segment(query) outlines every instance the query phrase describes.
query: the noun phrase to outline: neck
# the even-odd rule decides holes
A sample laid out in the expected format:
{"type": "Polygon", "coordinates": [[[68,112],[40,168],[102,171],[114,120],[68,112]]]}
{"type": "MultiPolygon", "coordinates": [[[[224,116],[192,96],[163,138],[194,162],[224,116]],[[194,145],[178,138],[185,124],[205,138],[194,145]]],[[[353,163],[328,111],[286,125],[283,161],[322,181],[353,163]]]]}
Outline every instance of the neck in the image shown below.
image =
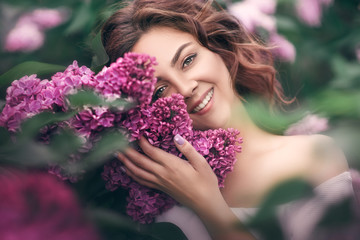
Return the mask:
{"type": "Polygon", "coordinates": [[[273,134],[272,134],[258,127],[250,117],[243,104],[239,101],[238,103],[234,105],[233,114],[230,121],[228,122],[227,127],[236,129],[240,131],[240,135],[243,139],[243,143],[242,146],[243,150],[239,157],[245,154],[252,154],[262,152],[262,151],[272,147],[273,140],[278,136],[273,134]]]}

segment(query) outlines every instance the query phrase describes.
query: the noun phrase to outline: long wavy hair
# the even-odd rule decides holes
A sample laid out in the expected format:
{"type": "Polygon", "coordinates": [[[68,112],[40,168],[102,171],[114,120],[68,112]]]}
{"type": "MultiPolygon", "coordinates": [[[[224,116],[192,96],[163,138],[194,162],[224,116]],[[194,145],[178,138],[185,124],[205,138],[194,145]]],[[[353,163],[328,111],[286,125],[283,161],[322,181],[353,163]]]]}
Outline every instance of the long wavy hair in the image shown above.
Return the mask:
{"type": "Polygon", "coordinates": [[[111,62],[115,61],[125,53],[130,51],[143,34],[150,30],[152,27],[159,26],[168,27],[192,34],[199,43],[211,51],[220,55],[227,67],[233,80],[233,85],[240,97],[244,99],[249,95],[254,95],[265,98],[271,106],[275,104],[283,105],[284,103],[288,103],[284,96],[281,85],[276,78],[277,73],[274,67],[272,55],[269,49],[254,36],[250,34],[240,22],[233,16],[223,9],[213,0],[180,0],[174,1],[170,0],[133,0],[125,3],[125,6],[116,11],[105,23],[102,28],[102,42],[111,62]]]}

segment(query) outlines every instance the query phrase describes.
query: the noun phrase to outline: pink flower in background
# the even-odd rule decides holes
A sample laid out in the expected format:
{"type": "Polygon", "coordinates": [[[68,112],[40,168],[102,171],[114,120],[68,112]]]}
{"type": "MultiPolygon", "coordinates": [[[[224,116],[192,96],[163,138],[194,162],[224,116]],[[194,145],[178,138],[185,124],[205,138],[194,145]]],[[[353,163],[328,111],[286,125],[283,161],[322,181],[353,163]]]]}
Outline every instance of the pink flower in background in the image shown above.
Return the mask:
{"type": "Polygon", "coordinates": [[[249,31],[254,32],[257,27],[261,27],[265,29],[270,32],[275,31],[276,29],[276,21],[274,16],[270,15],[275,10],[276,2],[272,0],[261,1],[257,0],[244,0],[246,1],[238,2],[233,4],[228,8],[229,12],[239,19],[245,26],[249,31]]]}
{"type": "Polygon", "coordinates": [[[255,6],[257,6],[261,12],[268,14],[274,14],[276,9],[277,4],[277,0],[245,0],[255,6]]]}
{"type": "Polygon", "coordinates": [[[322,12],[323,7],[326,7],[332,4],[333,0],[297,0],[295,6],[296,12],[300,20],[306,24],[313,27],[317,27],[321,25],[322,12]]]}
{"type": "Polygon", "coordinates": [[[17,26],[11,30],[7,35],[5,41],[5,45],[4,47],[6,51],[12,52],[21,51],[26,52],[30,52],[35,50],[39,48],[44,44],[45,36],[44,32],[40,30],[38,26],[32,23],[28,23],[17,26]]]}
{"type": "Polygon", "coordinates": [[[294,62],[296,55],[296,51],[294,46],[285,37],[280,35],[277,33],[276,20],[274,14],[276,10],[276,6],[277,4],[276,0],[246,0],[232,4],[229,8],[228,7],[229,12],[239,19],[245,26],[250,32],[256,33],[257,28],[262,28],[266,30],[269,34],[269,43],[277,47],[273,49],[273,53],[279,60],[285,61],[294,62]]]}
{"type": "Polygon", "coordinates": [[[274,47],[272,50],[272,52],[277,58],[281,60],[290,62],[294,62],[296,57],[296,50],[293,44],[286,39],[285,37],[280,35],[276,33],[274,33],[270,35],[269,41],[270,45],[273,45],[274,47]]]}
{"type": "Polygon", "coordinates": [[[46,240],[50,239],[57,240],[76,240],[81,239],[96,240],[100,238],[93,226],[85,217],[76,198],[73,193],[68,187],[53,176],[45,173],[29,173],[2,169],[0,176],[0,217],[0,239],[7,240],[21,240],[25,239],[32,240],[46,240]]]}
{"type": "Polygon", "coordinates": [[[328,124],[328,120],[327,118],[323,118],[313,114],[308,114],[308,115],[296,123],[292,125],[286,130],[284,134],[287,135],[309,135],[314,134],[325,131],[329,128],[328,124]]]}
{"type": "Polygon", "coordinates": [[[67,20],[69,15],[69,11],[68,10],[59,8],[60,9],[55,9],[39,8],[41,9],[36,9],[32,12],[30,14],[31,21],[38,25],[40,29],[48,29],[53,28],[58,26],[67,20]]]}
{"type": "Polygon", "coordinates": [[[356,56],[359,62],[360,62],[360,43],[356,48],[355,50],[356,56]]]}
{"type": "Polygon", "coordinates": [[[44,30],[55,27],[65,22],[68,18],[68,11],[61,9],[45,9],[36,9],[29,13],[27,13],[20,17],[16,23],[14,28],[10,30],[6,37],[5,41],[4,50],[11,52],[15,52],[19,51],[24,52],[30,52],[39,49],[44,43],[45,39],[45,35],[44,30]]]}

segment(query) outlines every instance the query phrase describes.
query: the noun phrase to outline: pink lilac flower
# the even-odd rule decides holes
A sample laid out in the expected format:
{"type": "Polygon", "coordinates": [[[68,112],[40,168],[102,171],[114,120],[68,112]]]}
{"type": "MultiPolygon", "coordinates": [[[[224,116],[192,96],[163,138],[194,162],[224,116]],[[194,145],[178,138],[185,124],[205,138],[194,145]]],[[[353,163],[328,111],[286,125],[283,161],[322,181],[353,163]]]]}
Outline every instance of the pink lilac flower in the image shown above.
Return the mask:
{"type": "Polygon", "coordinates": [[[123,58],[119,58],[116,62],[112,63],[109,67],[105,67],[95,76],[94,80],[95,90],[110,100],[118,98],[124,98],[131,102],[137,102],[145,104],[149,104],[151,100],[152,95],[156,81],[156,79],[153,75],[154,69],[152,66],[156,64],[155,59],[147,55],[135,53],[126,53],[123,58]]]}
{"type": "Polygon", "coordinates": [[[295,7],[297,15],[301,21],[308,25],[313,27],[317,27],[321,25],[322,11],[323,6],[324,7],[328,7],[331,3],[332,4],[333,0],[297,0],[296,3],[295,7]]]}
{"type": "Polygon", "coordinates": [[[15,26],[7,35],[5,41],[4,50],[10,52],[22,51],[23,52],[30,52],[38,49],[44,44],[45,36],[44,32],[40,30],[38,26],[32,23],[24,24],[19,26],[15,26]]]}
{"type": "Polygon", "coordinates": [[[46,240],[50,239],[59,240],[86,239],[93,240],[100,239],[99,235],[93,226],[85,217],[78,201],[71,190],[65,184],[49,174],[41,173],[29,173],[12,170],[6,170],[2,169],[0,176],[0,216],[0,239],[19,240],[25,239],[34,240],[46,240]]]}
{"type": "Polygon", "coordinates": [[[4,49],[7,51],[12,52],[20,51],[25,52],[30,52],[39,49],[44,43],[45,39],[45,35],[44,30],[55,27],[63,23],[68,17],[68,12],[64,9],[48,9],[45,8],[41,9],[37,9],[20,17],[16,23],[14,28],[7,34],[5,41],[4,49]]]}
{"type": "Polygon", "coordinates": [[[255,6],[257,6],[261,12],[268,14],[274,14],[276,10],[277,2],[277,0],[245,0],[255,6]]]}
{"type": "Polygon", "coordinates": [[[115,114],[105,107],[94,107],[92,108],[86,108],[82,111],[78,113],[75,117],[70,120],[70,124],[72,128],[76,129],[77,132],[81,135],[88,138],[92,135],[99,133],[106,128],[114,127],[115,114]]]}
{"type": "Polygon", "coordinates": [[[94,72],[85,66],[79,67],[77,61],[74,61],[72,65],[69,65],[65,71],[57,73],[51,77],[51,83],[54,89],[54,103],[61,107],[65,110],[67,109],[67,105],[65,101],[65,96],[69,94],[73,94],[77,93],[77,90],[86,87],[90,87],[94,85],[93,78],[94,72]]]}
{"type": "Polygon", "coordinates": [[[231,5],[228,10],[232,14],[240,20],[250,32],[255,32],[256,28],[260,27],[265,29],[270,32],[276,31],[276,22],[275,17],[271,15],[275,8],[276,2],[272,0],[263,1],[255,0],[246,0],[244,1],[238,2],[231,5]],[[265,2],[266,4],[262,3],[265,2]]]}
{"type": "Polygon", "coordinates": [[[326,118],[320,117],[316,115],[312,114],[308,114],[307,116],[302,119],[298,122],[292,125],[286,130],[284,134],[287,135],[308,135],[317,133],[325,131],[329,128],[328,123],[328,119],[326,118]]]}
{"type": "MultiPolygon", "coordinates": [[[[26,18],[25,21],[30,21],[36,24],[41,29],[48,29],[56,27],[63,23],[68,19],[69,11],[63,8],[56,9],[40,8],[34,10],[24,18],[26,18]]],[[[19,22],[24,21],[21,19],[19,19],[19,22]]]]}
{"type": "Polygon", "coordinates": [[[253,33],[257,33],[258,28],[262,28],[266,30],[269,34],[269,40],[268,40],[271,45],[275,44],[276,48],[273,51],[274,56],[283,61],[287,61],[292,62],[295,60],[296,52],[295,47],[285,37],[278,34],[276,26],[276,20],[273,15],[276,9],[276,4],[277,4],[275,0],[268,0],[264,1],[260,0],[247,0],[239,2],[230,5],[228,11],[240,20],[249,31],[253,33]]]}
{"type": "Polygon", "coordinates": [[[274,33],[270,35],[269,42],[270,44],[275,46],[276,47],[272,49],[272,52],[278,59],[289,62],[294,62],[296,57],[296,50],[293,44],[286,39],[285,37],[278,34],[274,33]]]}
{"type": "Polygon", "coordinates": [[[6,100],[6,104],[3,110],[0,115],[0,125],[9,129],[9,131],[16,131],[19,127],[23,119],[29,118],[43,111],[51,108],[51,102],[45,104],[41,99],[37,99],[37,95],[41,93],[45,89],[46,89],[49,82],[46,80],[41,81],[35,74],[30,76],[25,76],[18,80],[13,81],[11,85],[7,90],[6,100]]]}
{"type": "Polygon", "coordinates": [[[52,76],[51,81],[38,79],[36,75],[25,76],[18,80],[13,81],[11,85],[7,90],[6,100],[6,104],[0,115],[0,126],[5,127],[14,132],[18,130],[22,121],[44,111],[56,111],[57,107],[67,110],[67,105],[65,101],[65,96],[68,94],[74,94],[79,89],[83,87],[92,86],[93,82],[92,80],[94,73],[88,68],[84,66],[78,67],[76,60],[63,72],[59,72],[52,76]]]}

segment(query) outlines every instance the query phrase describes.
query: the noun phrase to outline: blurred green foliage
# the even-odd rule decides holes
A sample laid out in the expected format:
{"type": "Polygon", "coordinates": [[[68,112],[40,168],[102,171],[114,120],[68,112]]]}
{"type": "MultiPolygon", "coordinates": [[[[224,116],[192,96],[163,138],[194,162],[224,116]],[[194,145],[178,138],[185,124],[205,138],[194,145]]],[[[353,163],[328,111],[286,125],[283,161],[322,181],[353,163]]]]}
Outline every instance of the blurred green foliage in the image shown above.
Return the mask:
{"type": "MultiPolygon", "coordinates": [[[[331,6],[324,9],[321,27],[311,27],[301,22],[296,16],[294,8],[294,0],[278,0],[276,15],[278,32],[285,36],[296,48],[297,55],[294,63],[276,62],[278,76],[284,87],[286,95],[298,98],[285,113],[276,111],[273,118],[269,118],[259,106],[253,105],[249,108],[258,121],[272,131],[279,133],[285,130],[288,125],[301,118],[308,111],[330,118],[330,129],[326,134],[334,137],[345,151],[351,167],[360,169],[360,61],[356,54],[356,49],[360,47],[360,0],[335,0],[331,6]]],[[[0,50],[0,102],[4,103],[6,89],[10,82],[23,76],[35,73],[46,79],[57,71],[61,71],[74,60],[97,71],[107,62],[107,56],[102,48],[99,31],[102,22],[120,5],[121,1],[111,0],[65,0],[61,1],[45,0],[3,0],[0,4],[0,42],[3,46],[6,33],[14,27],[16,19],[22,14],[33,9],[42,7],[51,8],[65,7],[71,12],[70,18],[63,24],[46,32],[45,44],[37,51],[26,53],[11,53],[0,50]]],[[[125,213],[124,191],[120,190],[113,193],[106,191],[101,183],[99,165],[110,158],[109,153],[126,145],[124,139],[115,133],[105,133],[104,137],[87,157],[87,166],[78,166],[78,170],[85,167],[89,170],[82,180],[73,185],[80,198],[88,209],[89,214],[98,225],[107,239],[184,239],[183,235],[175,226],[167,224],[154,224],[147,227],[132,223],[125,213]]],[[[60,162],[67,155],[79,146],[79,139],[71,133],[63,131],[54,141],[50,148],[38,144],[31,140],[34,135],[43,125],[70,117],[75,113],[49,115],[49,113],[44,113],[25,123],[19,137],[19,141],[13,144],[10,136],[5,129],[0,128],[0,163],[16,165],[21,163],[22,159],[27,158],[26,166],[42,165],[46,162],[60,162]]],[[[295,181],[276,189],[264,203],[263,213],[258,216],[259,220],[251,224],[265,226],[271,218],[274,203],[283,192],[289,193],[289,189],[306,190],[306,184],[295,181]]],[[[73,105],[92,104],[99,103],[100,99],[88,92],[81,92],[70,99],[73,105]]],[[[276,227],[276,221],[273,227],[264,230],[274,231],[269,234],[281,234],[276,227]]],[[[224,7],[232,1],[218,1],[224,7]]],[[[117,102],[116,104],[124,105],[124,102],[117,102]]],[[[295,195],[299,192],[290,191],[295,195]]]]}

